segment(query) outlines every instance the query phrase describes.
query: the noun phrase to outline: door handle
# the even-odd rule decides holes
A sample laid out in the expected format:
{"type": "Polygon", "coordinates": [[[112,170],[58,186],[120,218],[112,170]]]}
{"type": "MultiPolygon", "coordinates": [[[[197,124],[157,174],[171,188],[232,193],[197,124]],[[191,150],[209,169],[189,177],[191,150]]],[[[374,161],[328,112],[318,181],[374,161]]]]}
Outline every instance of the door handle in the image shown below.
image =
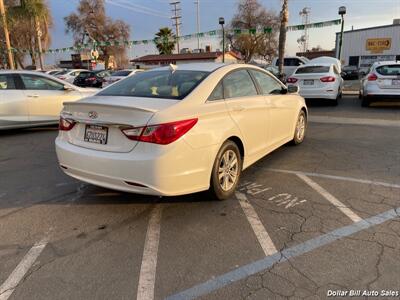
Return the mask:
{"type": "Polygon", "coordinates": [[[245,110],[245,107],[241,106],[242,105],[237,105],[232,107],[232,111],[241,111],[245,110]]]}
{"type": "Polygon", "coordinates": [[[34,95],[28,95],[29,98],[37,98],[40,96],[36,94],[32,94],[34,95]]]}

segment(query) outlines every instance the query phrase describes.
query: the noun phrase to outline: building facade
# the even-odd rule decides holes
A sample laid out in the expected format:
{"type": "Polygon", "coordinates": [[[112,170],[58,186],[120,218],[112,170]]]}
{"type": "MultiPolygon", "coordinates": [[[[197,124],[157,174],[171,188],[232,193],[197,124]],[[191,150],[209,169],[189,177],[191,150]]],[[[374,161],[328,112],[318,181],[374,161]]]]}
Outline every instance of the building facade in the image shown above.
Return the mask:
{"type": "MultiPolygon", "coordinates": [[[[347,31],[343,32],[343,40],[341,60],[343,65],[352,65],[357,66],[362,69],[370,67],[375,61],[387,61],[400,60],[400,20],[394,20],[392,25],[381,26],[347,31]]],[[[339,57],[339,45],[340,35],[339,31],[336,35],[336,57],[339,57]]]]}

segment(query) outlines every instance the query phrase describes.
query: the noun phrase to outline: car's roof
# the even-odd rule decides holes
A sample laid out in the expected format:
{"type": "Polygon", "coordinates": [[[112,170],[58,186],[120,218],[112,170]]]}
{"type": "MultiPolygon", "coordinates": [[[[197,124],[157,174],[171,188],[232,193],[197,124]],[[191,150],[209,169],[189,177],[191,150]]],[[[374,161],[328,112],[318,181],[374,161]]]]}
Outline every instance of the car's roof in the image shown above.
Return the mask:
{"type": "Polygon", "coordinates": [[[333,63],[309,63],[302,65],[297,68],[313,67],[318,67],[322,66],[329,67],[335,64],[333,63]]]}
{"type": "MultiPolygon", "coordinates": [[[[184,64],[174,65],[175,68],[176,66],[176,70],[193,71],[200,71],[211,72],[221,67],[226,65],[227,64],[219,63],[187,63],[189,64],[184,64]]],[[[166,66],[162,67],[149,70],[147,71],[150,71],[169,70],[171,66],[166,66]]]]}
{"type": "Polygon", "coordinates": [[[25,70],[0,70],[0,73],[3,74],[26,74],[39,75],[47,77],[49,77],[49,75],[42,72],[37,71],[25,70]]]}

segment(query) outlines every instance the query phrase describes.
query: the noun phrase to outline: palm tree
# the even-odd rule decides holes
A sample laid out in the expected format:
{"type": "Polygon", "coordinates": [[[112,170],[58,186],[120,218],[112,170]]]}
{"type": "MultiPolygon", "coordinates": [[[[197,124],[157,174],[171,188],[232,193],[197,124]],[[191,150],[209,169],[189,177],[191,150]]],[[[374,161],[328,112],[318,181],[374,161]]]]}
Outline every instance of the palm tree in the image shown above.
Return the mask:
{"type": "Polygon", "coordinates": [[[280,26],[279,45],[279,74],[283,74],[284,57],[285,53],[286,35],[288,23],[289,16],[288,5],[288,0],[283,0],[282,11],[281,9],[280,16],[281,22],[280,26]]]}
{"type": "MultiPolygon", "coordinates": [[[[36,64],[37,51],[41,42],[43,48],[47,48],[51,42],[50,29],[52,26],[52,16],[46,0],[23,0],[20,7],[12,7],[8,9],[8,20],[11,34],[11,45],[15,48],[27,49],[31,57],[32,65],[36,64]]],[[[22,67],[23,56],[22,58],[20,53],[16,58],[16,59],[22,67]]]]}
{"type": "Polygon", "coordinates": [[[171,29],[167,27],[162,27],[164,28],[160,28],[158,33],[156,33],[156,39],[155,37],[156,45],[156,46],[159,52],[159,54],[171,54],[175,47],[176,42],[175,37],[171,29]]]}

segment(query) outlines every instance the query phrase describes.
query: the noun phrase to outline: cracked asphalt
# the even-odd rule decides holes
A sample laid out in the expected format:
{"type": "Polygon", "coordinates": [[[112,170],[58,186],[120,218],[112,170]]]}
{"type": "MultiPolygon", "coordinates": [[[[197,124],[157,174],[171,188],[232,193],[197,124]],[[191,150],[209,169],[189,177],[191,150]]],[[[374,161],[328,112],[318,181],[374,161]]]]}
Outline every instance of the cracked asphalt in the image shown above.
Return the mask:
{"type": "MultiPolygon", "coordinates": [[[[58,166],[54,148],[54,140],[57,134],[56,128],[43,128],[0,132],[0,286],[5,282],[35,243],[47,236],[49,240],[43,250],[23,277],[13,289],[10,299],[136,299],[138,292],[138,285],[148,224],[152,209],[157,205],[162,208],[162,212],[154,290],[154,300],[166,298],[265,258],[265,254],[255,233],[236,198],[221,202],[212,201],[205,193],[169,198],[162,198],[122,193],[82,183],[64,175],[58,166]]],[[[255,211],[281,257],[283,250],[300,245],[336,230],[354,224],[351,219],[316,190],[305,183],[296,173],[305,174],[363,220],[400,207],[400,135],[398,127],[386,126],[310,122],[305,142],[297,147],[283,146],[258,162],[243,173],[239,188],[255,211]]],[[[271,267],[201,295],[199,299],[325,299],[329,290],[400,291],[400,217],[395,217],[296,256],[278,260],[271,267]]],[[[400,108],[380,106],[362,109],[356,96],[345,96],[336,107],[310,103],[310,116],[374,119],[393,121],[400,121],[400,108]]],[[[381,298],[400,299],[379,296],[375,297],[353,297],[353,299],[381,298]]]]}

